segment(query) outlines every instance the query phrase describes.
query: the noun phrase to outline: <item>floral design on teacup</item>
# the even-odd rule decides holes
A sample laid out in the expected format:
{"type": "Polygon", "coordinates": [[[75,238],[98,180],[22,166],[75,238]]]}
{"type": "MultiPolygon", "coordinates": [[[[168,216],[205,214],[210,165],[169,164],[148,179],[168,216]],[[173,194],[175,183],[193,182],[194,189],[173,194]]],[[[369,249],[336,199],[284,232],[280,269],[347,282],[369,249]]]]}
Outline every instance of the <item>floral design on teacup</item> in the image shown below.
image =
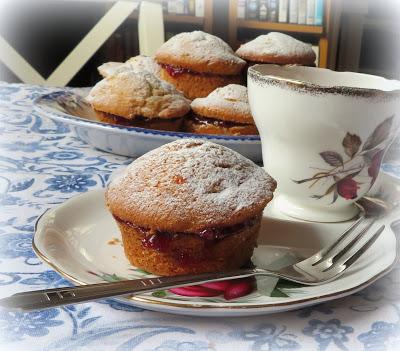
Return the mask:
{"type": "Polygon", "coordinates": [[[310,178],[299,180],[292,180],[298,184],[311,182],[308,188],[311,188],[321,181],[331,179],[332,183],[323,194],[316,195],[312,195],[311,198],[320,199],[332,194],[332,204],[337,200],[339,196],[347,200],[355,200],[358,196],[358,191],[363,182],[360,182],[358,175],[365,169],[367,169],[367,177],[369,177],[369,189],[373,185],[378,175],[384,152],[390,138],[394,115],[387,118],[377,126],[364,143],[358,135],[347,132],[342,142],[344,153],[343,155],[335,151],[324,151],[318,154],[331,168],[327,169],[323,168],[317,168],[318,171],[310,178]]]}

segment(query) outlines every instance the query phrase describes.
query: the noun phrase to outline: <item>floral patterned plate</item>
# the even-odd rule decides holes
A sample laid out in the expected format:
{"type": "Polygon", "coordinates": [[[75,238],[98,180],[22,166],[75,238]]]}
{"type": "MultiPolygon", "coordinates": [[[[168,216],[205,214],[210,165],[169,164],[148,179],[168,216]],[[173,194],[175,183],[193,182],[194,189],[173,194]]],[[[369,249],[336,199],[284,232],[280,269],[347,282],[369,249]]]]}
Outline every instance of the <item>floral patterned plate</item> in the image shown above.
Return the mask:
{"type": "MultiPolygon", "coordinates": [[[[157,311],[180,314],[202,316],[243,316],[265,314],[295,309],[346,296],[360,290],[388,272],[397,261],[396,240],[393,230],[400,215],[399,211],[394,211],[380,221],[386,223],[386,228],[382,235],[366,254],[359,259],[345,274],[335,281],[319,286],[307,287],[267,277],[259,278],[255,281],[230,282],[225,285],[208,285],[180,290],[162,291],[137,296],[118,298],[126,303],[157,311]]],[[[78,284],[85,284],[124,279],[133,279],[151,275],[131,265],[124,256],[118,228],[104,204],[104,189],[99,189],[71,198],[64,203],[48,211],[38,220],[33,245],[35,253],[62,275],[78,284]]],[[[306,222],[292,219],[276,212],[272,201],[265,211],[259,238],[259,245],[256,249],[252,260],[255,265],[281,266],[299,260],[289,248],[294,247],[301,256],[307,256],[334,240],[351,222],[333,224],[306,222]]],[[[374,193],[378,192],[381,197],[389,196],[398,198],[400,191],[400,181],[382,172],[374,188],[374,193]]]]}
{"type": "Polygon", "coordinates": [[[91,107],[82,97],[88,94],[88,90],[80,89],[79,94],[64,90],[40,96],[35,101],[35,111],[41,115],[56,121],[60,121],[70,126],[81,140],[101,150],[125,156],[138,157],[145,153],[166,143],[182,138],[196,138],[205,139],[228,147],[242,154],[255,162],[261,162],[262,159],[260,139],[258,135],[240,136],[206,135],[178,132],[161,131],[142,128],[108,124],[99,121],[94,111],[91,107]]]}

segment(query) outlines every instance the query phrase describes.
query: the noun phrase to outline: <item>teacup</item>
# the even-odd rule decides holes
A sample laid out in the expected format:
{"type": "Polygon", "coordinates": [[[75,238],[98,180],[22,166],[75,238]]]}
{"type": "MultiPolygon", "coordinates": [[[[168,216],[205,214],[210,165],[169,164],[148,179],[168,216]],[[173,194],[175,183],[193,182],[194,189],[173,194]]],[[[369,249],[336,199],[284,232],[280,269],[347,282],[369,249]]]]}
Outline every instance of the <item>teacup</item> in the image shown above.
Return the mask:
{"type": "Polygon", "coordinates": [[[352,219],[358,212],[355,201],[366,194],[378,176],[383,156],[393,140],[397,130],[400,111],[400,82],[370,75],[348,72],[337,72],[326,69],[296,66],[254,65],[248,71],[248,93],[251,110],[261,137],[264,167],[278,182],[277,194],[274,203],[280,211],[290,216],[306,220],[322,222],[336,222],[352,219]]]}

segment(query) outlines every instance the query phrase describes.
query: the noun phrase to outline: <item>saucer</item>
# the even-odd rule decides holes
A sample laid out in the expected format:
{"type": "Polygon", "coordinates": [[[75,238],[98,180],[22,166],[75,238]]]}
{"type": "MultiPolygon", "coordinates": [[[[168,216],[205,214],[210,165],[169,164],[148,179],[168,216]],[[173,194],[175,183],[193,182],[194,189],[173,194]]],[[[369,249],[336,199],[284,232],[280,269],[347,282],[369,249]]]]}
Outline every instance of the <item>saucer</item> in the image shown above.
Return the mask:
{"type": "MultiPolygon", "coordinates": [[[[350,295],[366,287],[391,270],[397,260],[396,237],[393,230],[398,227],[399,209],[376,222],[376,228],[384,223],[387,227],[372,247],[341,276],[332,282],[317,286],[304,286],[268,277],[257,277],[257,288],[249,294],[233,300],[225,300],[223,296],[205,297],[192,297],[177,295],[167,290],[127,297],[118,297],[120,301],[150,310],[177,314],[197,316],[242,316],[259,315],[297,309],[350,295]]],[[[104,189],[99,189],[76,196],[56,207],[45,212],[37,222],[33,245],[36,254],[60,274],[78,285],[147,277],[151,275],[130,264],[124,255],[119,230],[113,218],[106,208],[104,202],[104,189]]],[[[271,204],[264,212],[258,243],[252,259],[255,265],[275,265],[289,264],[308,256],[335,240],[352,222],[336,223],[315,223],[296,220],[277,212],[271,204]],[[297,258],[290,248],[296,248],[297,258]]],[[[400,190],[400,181],[386,174],[381,173],[379,183],[373,188],[384,197],[386,192],[398,197],[400,190]]]]}

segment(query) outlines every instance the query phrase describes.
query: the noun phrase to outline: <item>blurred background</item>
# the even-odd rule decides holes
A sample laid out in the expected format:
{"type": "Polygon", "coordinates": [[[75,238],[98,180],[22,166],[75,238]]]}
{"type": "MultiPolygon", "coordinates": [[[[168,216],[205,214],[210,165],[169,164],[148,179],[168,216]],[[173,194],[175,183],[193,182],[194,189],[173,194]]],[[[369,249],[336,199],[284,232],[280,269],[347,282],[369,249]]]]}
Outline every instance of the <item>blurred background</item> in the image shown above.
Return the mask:
{"type": "Polygon", "coordinates": [[[155,47],[179,32],[202,30],[218,36],[237,49],[239,45],[260,35],[273,31],[286,33],[313,45],[318,55],[318,66],[343,71],[355,71],[379,75],[400,80],[400,0],[190,0],[146,1],[147,8],[139,1],[43,0],[0,0],[0,79],[9,82],[21,82],[54,85],[91,86],[100,79],[96,67],[107,61],[123,61],[140,53],[151,54],[155,47]]]}

